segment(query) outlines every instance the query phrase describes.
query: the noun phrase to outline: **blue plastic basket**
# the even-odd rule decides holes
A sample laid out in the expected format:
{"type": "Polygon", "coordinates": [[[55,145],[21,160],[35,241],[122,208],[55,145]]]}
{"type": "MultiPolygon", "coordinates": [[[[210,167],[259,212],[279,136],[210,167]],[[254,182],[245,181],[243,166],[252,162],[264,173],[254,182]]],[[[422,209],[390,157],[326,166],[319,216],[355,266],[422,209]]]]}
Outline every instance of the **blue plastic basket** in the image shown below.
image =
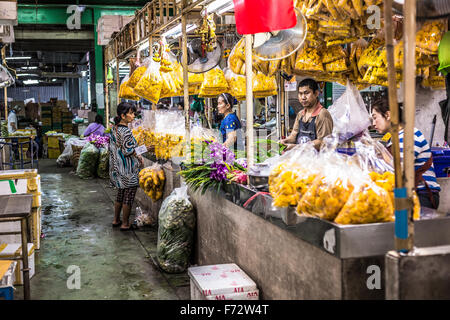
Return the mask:
{"type": "Polygon", "coordinates": [[[450,177],[450,170],[445,169],[450,168],[450,148],[433,148],[431,149],[433,156],[433,165],[435,170],[436,176],[436,177],[440,178],[441,177],[450,177]]]}

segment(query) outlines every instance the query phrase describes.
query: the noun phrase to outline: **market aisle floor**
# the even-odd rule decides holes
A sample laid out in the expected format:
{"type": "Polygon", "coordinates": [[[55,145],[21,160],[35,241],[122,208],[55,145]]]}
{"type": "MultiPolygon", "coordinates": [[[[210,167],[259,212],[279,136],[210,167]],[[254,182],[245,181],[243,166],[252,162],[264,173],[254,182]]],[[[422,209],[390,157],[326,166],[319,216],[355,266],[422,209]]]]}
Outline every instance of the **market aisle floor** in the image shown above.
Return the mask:
{"type": "MultiPolygon", "coordinates": [[[[36,274],[31,280],[31,299],[87,299],[149,299],[153,300],[178,299],[189,299],[189,280],[187,274],[169,275],[160,271],[153,262],[155,258],[157,233],[157,227],[150,227],[135,231],[123,232],[111,227],[113,209],[114,191],[107,186],[107,181],[98,179],[82,180],[69,172],[74,168],[57,168],[54,160],[40,160],[39,170],[43,192],[42,197],[42,231],[45,236],[41,241],[41,249],[36,252],[36,274]],[[67,273],[67,269],[72,265],[80,268],[81,289],[67,289],[67,280],[72,273],[67,273]]],[[[14,299],[23,299],[22,287],[18,285],[14,299]]]]}

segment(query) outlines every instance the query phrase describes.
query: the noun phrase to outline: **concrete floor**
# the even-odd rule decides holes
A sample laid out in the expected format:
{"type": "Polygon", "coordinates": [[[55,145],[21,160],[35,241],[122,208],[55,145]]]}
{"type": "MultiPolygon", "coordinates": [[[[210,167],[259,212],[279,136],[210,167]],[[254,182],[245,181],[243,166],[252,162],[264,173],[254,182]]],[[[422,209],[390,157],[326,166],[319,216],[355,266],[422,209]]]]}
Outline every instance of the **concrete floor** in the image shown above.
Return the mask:
{"type": "MultiPolygon", "coordinates": [[[[115,198],[115,191],[107,186],[110,181],[98,179],[83,180],[70,172],[74,168],[57,168],[55,160],[45,159],[39,161],[39,170],[43,192],[42,197],[42,232],[45,236],[41,242],[41,249],[35,253],[36,265],[36,274],[31,280],[31,299],[48,299],[52,300],[69,299],[77,299],[164,300],[189,299],[189,278],[186,272],[181,274],[166,274],[159,269],[155,262],[157,235],[157,227],[145,227],[139,230],[124,232],[111,226],[113,215],[113,202],[115,198]],[[80,269],[81,289],[68,289],[67,282],[70,275],[67,270],[70,265],[77,265],[80,269]]],[[[22,286],[17,286],[14,299],[23,299],[22,286]]],[[[135,218],[133,210],[131,221],[135,218]]]]}

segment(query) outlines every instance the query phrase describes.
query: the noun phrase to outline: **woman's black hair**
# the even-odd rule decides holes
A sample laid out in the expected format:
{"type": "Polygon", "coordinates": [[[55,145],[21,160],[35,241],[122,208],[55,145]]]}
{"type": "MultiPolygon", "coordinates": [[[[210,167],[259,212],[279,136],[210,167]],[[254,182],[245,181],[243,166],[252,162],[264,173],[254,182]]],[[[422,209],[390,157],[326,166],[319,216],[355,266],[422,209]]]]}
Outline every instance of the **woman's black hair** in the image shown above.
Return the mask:
{"type": "Polygon", "coordinates": [[[126,115],[130,110],[134,112],[135,113],[137,112],[136,107],[135,105],[127,102],[121,102],[117,107],[117,115],[114,119],[115,124],[117,125],[120,123],[121,119],[121,115],[126,115]]]}
{"type": "Polygon", "coordinates": [[[221,96],[219,97],[222,97],[224,99],[225,103],[230,105],[231,109],[233,106],[234,102],[234,98],[231,94],[227,93],[223,93],[219,95],[221,96]]]}
{"type": "Polygon", "coordinates": [[[95,123],[99,124],[103,124],[103,117],[100,115],[96,115],[95,119],[95,123]]]}
{"type": "MultiPolygon", "coordinates": [[[[390,111],[389,100],[388,96],[385,96],[377,100],[372,104],[371,109],[376,111],[382,115],[386,120],[387,116],[387,112],[390,111]]],[[[403,103],[398,103],[399,113],[399,121],[403,123],[403,103]]]]}

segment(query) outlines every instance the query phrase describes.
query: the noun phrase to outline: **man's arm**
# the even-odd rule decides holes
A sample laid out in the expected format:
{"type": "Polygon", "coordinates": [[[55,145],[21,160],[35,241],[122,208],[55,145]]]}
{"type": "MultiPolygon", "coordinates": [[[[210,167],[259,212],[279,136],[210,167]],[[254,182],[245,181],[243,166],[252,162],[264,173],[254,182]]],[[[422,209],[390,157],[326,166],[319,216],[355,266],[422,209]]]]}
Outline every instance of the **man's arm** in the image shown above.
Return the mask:
{"type": "Polygon", "coordinates": [[[292,132],[291,133],[287,138],[281,140],[281,143],[286,144],[295,144],[296,142],[296,138],[298,134],[299,128],[299,122],[301,115],[301,110],[297,115],[292,132]]]}

